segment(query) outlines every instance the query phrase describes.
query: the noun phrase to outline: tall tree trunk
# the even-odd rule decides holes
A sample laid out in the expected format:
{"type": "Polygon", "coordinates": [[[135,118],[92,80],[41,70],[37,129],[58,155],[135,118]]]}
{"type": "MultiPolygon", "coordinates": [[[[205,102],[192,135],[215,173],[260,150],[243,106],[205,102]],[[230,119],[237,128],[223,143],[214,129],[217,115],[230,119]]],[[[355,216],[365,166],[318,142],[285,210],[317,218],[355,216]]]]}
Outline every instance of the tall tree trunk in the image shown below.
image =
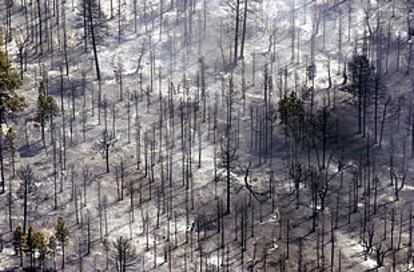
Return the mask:
{"type": "Polygon", "coordinates": [[[26,233],[27,227],[27,210],[28,196],[27,198],[28,190],[28,181],[26,180],[24,180],[24,195],[23,212],[23,232],[26,233]]]}
{"type": "Polygon", "coordinates": [[[243,25],[243,29],[242,38],[240,54],[240,58],[244,58],[245,39],[246,34],[247,20],[248,1],[249,0],[244,0],[244,8],[243,25]]]}
{"type": "Polygon", "coordinates": [[[65,266],[65,244],[66,243],[62,242],[62,258],[61,269],[64,270],[65,266]]]}
{"type": "Polygon", "coordinates": [[[40,0],[37,0],[37,7],[39,23],[39,42],[41,53],[42,54],[43,54],[43,50],[42,29],[42,16],[40,0]]]}
{"type": "MultiPolygon", "coordinates": [[[[2,132],[0,132],[0,164],[1,180],[2,184],[1,193],[2,195],[5,191],[5,181],[4,167],[3,152],[3,139],[2,132]]],[[[0,119],[0,126],[1,126],[3,122],[0,119]]]]}
{"type": "Polygon", "coordinates": [[[238,63],[237,62],[238,54],[239,33],[239,29],[240,13],[240,1],[242,0],[236,0],[236,20],[235,33],[235,37],[234,54],[234,64],[238,63]]]}
{"type": "Polygon", "coordinates": [[[100,81],[101,79],[99,64],[97,49],[95,33],[95,29],[93,20],[92,11],[92,4],[90,0],[88,3],[88,15],[91,29],[92,43],[95,61],[95,65],[97,77],[97,80],[100,81]]]}

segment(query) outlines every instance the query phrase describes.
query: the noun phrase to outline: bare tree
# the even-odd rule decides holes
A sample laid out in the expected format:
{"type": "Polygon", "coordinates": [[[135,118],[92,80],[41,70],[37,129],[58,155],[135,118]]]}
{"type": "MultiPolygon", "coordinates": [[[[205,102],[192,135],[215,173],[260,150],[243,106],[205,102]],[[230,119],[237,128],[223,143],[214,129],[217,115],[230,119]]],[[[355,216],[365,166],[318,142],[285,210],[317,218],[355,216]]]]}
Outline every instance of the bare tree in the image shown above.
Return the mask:
{"type": "Polygon", "coordinates": [[[33,190],[35,176],[32,168],[30,164],[26,164],[26,165],[22,167],[18,170],[18,174],[19,178],[23,181],[23,227],[23,233],[26,233],[27,227],[27,221],[28,211],[27,213],[28,205],[28,196],[33,190]]]}
{"type": "Polygon", "coordinates": [[[106,172],[109,173],[110,171],[110,161],[109,163],[110,157],[110,148],[114,146],[117,141],[117,139],[112,136],[114,135],[109,132],[105,132],[102,134],[102,138],[98,143],[99,147],[102,152],[103,156],[105,157],[106,163],[106,172]]]}
{"type": "Polygon", "coordinates": [[[125,272],[129,270],[134,267],[137,263],[138,259],[137,258],[136,251],[130,240],[123,238],[123,236],[121,236],[113,242],[113,258],[116,264],[116,271],[121,272],[125,272]]]}

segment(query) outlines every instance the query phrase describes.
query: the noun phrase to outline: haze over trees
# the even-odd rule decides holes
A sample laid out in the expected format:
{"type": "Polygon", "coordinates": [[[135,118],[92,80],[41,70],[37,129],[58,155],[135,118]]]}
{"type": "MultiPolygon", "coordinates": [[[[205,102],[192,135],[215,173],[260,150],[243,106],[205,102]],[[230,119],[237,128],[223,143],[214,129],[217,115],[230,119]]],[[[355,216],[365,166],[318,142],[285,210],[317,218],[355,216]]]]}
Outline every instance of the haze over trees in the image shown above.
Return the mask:
{"type": "Polygon", "coordinates": [[[59,271],[409,271],[414,268],[413,227],[414,85],[413,70],[414,2],[404,0],[111,0],[28,0],[16,1],[4,0],[0,5],[0,219],[0,270],[59,271]]]}

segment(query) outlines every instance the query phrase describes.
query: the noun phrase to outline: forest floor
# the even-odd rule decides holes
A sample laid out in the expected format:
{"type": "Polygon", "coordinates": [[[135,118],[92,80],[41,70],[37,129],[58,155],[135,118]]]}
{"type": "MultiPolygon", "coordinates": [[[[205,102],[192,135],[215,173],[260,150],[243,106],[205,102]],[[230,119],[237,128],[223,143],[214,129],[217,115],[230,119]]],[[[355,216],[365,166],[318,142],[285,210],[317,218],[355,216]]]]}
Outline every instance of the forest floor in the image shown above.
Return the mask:
{"type": "MultiPolygon", "coordinates": [[[[58,177],[58,208],[54,208],[53,148],[50,144],[50,127],[46,132],[47,150],[43,146],[39,125],[34,119],[36,110],[41,68],[47,69],[48,91],[60,102],[60,67],[64,67],[61,52],[31,55],[20,92],[27,99],[28,109],[17,119],[18,131],[28,131],[19,135],[18,165],[33,164],[38,180],[29,207],[29,224],[51,235],[58,215],[64,215],[70,231],[65,271],[79,271],[79,250],[85,250],[86,224],[77,223],[76,205],[83,205],[82,213],[91,212],[92,253],[82,257],[83,271],[105,270],[106,263],[100,233],[113,239],[121,235],[130,238],[137,249],[139,263],[134,271],[199,271],[201,254],[211,271],[218,271],[226,263],[231,271],[240,271],[240,212],[235,212],[250,206],[247,222],[248,237],[244,259],[244,270],[255,260],[254,271],[263,271],[263,259],[267,264],[267,271],[280,271],[280,259],[286,256],[286,219],[290,222],[290,257],[285,263],[287,271],[296,271],[298,264],[298,247],[303,246],[303,261],[309,271],[316,271],[315,246],[319,241],[316,233],[307,234],[312,223],[311,195],[308,184],[301,184],[300,208],[296,209],[295,188],[289,177],[290,151],[281,125],[275,125],[272,149],[260,154],[252,148],[251,111],[262,104],[264,71],[267,64],[273,85],[270,100],[274,106],[287,89],[300,92],[306,80],[306,67],[311,57],[312,9],[323,11],[323,5],[315,7],[311,0],[295,0],[295,48],[292,62],[290,0],[264,1],[263,5],[254,2],[249,19],[243,72],[241,63],[231,69],[223,69],[222,53],[227,61],[234,41],[232,26],[234,20],[223,1],[207,1],[206,33],[202,30],[203,2],[197,0],[190,48],[187,55],[184,43],[183,14],[178,18],[175,10],[165,9],[162,31],[156,15],[153,21],[140,19],[137,29],[134,33],[132,9],[129,2],[125,5],[124,26],[121,42],[117,40],[117,18],[109,19],[110,9],[109,1],[102,1],[102,9],[107,18],[108,30],[98,51],[102,76],[101,85],[102,97],[108,100],[108,128],[115,131],[116,144],[110,150],[110,173],[106,173],[105,160],[99,147],[104,127],[105,111],[97,112],[98,83],[95,79],[93,52],[83,52],[82,28],[77,27],[80,18],[71,1],[65,3],[69,49],[70,74],[63,76],[67,144],[65,169],[60,169],[58,177]],[[220,139],[213,140],[211,128],[213,108],[218,107],[218,131],[225,131],[226,101],[223,92],[231,78],[235,83],[234,113],[238,120],[239,134],[236,166],[232,170],[232,213],[224,217],[226,247],[220,250],[221,233],[216,233],[216,225],[201,233],[188,230],[199,217],[216,218],[217,205],[225,204],[226,186],[224,168],[219,167],[219,182],[214,182],[215,154],[220,148],[220,139]],[[181,102],[194,102],[200,95],[197,85],[201,57],[205,64],[208,119],[201,123],[202,110],[195,128],[190,129],[193,139],[191,190],[185,189],[181,147],[179,106],[181,102]],[[161,137],[158,125],[160,118],[160,96],[168,98],[171,85],[174,89],[173,99],[177,109],[174,128],[167,119],[161,137]],[[154,181],[144,175],[143,153],[149,143],[143,141],[145,133],[155,138],[154,181]],[[275,209],[264,192],[262,202],[252,197],[245,185],[245,169],[252,162],[249,179],[255,191],[266,192],[271,178],[276,182],[275,209]],[[130,211],[130,193],[125,189],[123,200],[118,200],[116,176],[122,160],[124,164],[125,188],[134,182],[134,216],[130,211]],[[156,71],[149,105],[146,90],[151,81],[149,50],[154,54],[156,71]],[[99,204],[107,198],[107,230],[100,228],[99,204]],[[137,170],[136,118],[141,124],[141,165],[137,170]],[[120,100],[119,81],[115,79],[114,70],[121,65],[123,70],[123,100],[120,100]],[[247,77],[246,100],[241,99],[242,73],[247,77]],[[275,33],[275,61],[271,62],[270,38],[275,33]],[[164,188],[164,172],[168,167],[173,181],[164,188]],[[158,140],[166,134],[170,138],[171,148],[166,149],[167,143],[158,140]],[[72,200],[74,183],[78,191],[79,204],[72,200]],[[82,92],[82,72],[86,75],[86,96],[82,92]],[[86,140],[83,139],[83,110],[86,115],[86,140]],[[139,69],[138,61],[144,42],[145,52],[139,69]],[[164,257],[169,246],[173,248],[167,264],[164,257]],[[184,89],[183,74],[188,78],[189,90],[184,89]],[[134,96],[137,92],[139,101],[136,112],[134,96]],[[84,169],[89,171],[84,189],[84,169]],[[188,219],[186,215],[187,205],[191,205],[188,219]],[[73,116],[72,95],[76,103],[73,116]],[[173,165],[167,166],[169,153],[173,165]],[[254,230],[249,225],[253,217],[254,230]],[[142,73],[143,88],[140,77],[138,71],[142,73]],[[282,76],[285,68],[288,76],[282,76]],[[201,161],[198,156],[201,145],[201,161]]],[[[337,176],[338,162],[343,159],[349,169],[356,168],[362,155],[366,153],[366,139],[356,134],[357,107],[347,102],[353,98],[340,90],[343,67],[354,51],[355,43],[360,42],[364,33],[365,15],[363,1],[353,1],[351,36],[344,31],[340,51],[338,47],[338,28],[348,25],[348,16],[338,16],[337,11],[347,11],[346,3],[335,6],[326,16],[326,34],[321,27],[315,38],[316,89],[316,108],[321,107],[327,97],[336,103],[333,115],[339,120],[340,142],[327,152],[331,159],[327,174],[337,176]],[[331,74],[333,87],[328,89],[328,68],[331,74]]],[[[413,76],[405,73],[404,62],[396,72],[396,48],[391,47],[388,73],[384,75],[384,83],[395,108],[402,106],[401,119],[398,125],[395,113],[387,115],[382,146],[374,145],[371,150],[379,182],[378,209],[377,218],[390,217],[389,210],[381,209],[388,202],[406,215],[412,201],[414,166],[408,150],[406,111],[412,100],[413,76]],[[395,149],[396,168],[407,167],[407,178],[399,200],[395,201],[389,175],[389,149],[395,149]]],[[[348,192],[354,173],[350,171],[343,174],[343,185],[335,178],[318,226],[325,229],[326,268],[329,264],[331,220],[335,206],[339,206],[339,226],[335,233],[336,251],[341,251],[342,270],[347,271],[369,270],[376,267],[375,255],[364,257],[359,227],[364,205],[361,199],[359,212],[352,215],[352,223],[347,225],[348,192]]],[[[0,254],[0,270],[5,271],[17,265],[8,225],[7,202],[1,200],[0,209],[4,211],[0,227],[6,246],[0,254]]],[[[15,225],[22,222],[22,203],[20,181],[17,177],[12,179],[14,197],[12,218],[15,225]]],[[[396,32],[406,37],[405,6],[398,1],[391,26],[394,40],[396,32]]],[[[391,3],[371,1],[376,10],[380,5],[385,19],[391,17],[391,3]]],[[[61,138],[63,124],[61,115],[55,119],[56,137],[61,138]]],[[[23,22],[22,13],[17,6],[13,19],[14,25],[23,22]]],[[[15,43],[10,43],[8,52],[14,60],[18,61],[15,43]]],[[[370,107],[368,131],[373,136],[373,115],[370,107]]],[[[58,160],[61,161],[63,142],[57,141],[58,160]]],[[[376,25],[377,11],[371,11],[372,25],[376,25]]],[[[308,158],[304,151],[298,158],[304,162],[308,158]]],[[[9,179],[11,166],[7,160],[6,169],[9,179]]],[[[387,258],[385,272],[390,266],[391,258],[387,258]]],[[[382,233],[381,221],[374,226],[382,233]]],[[[155,0],[147,4],[157,9],[155,0]]],[[[405,253],[401,250],[398,254],[402,260],[405,253]]],[[[407,266],[401,261],[401,270],[407,266]]],[[[402,239],[409,239],[405,232],[402,239]]]]}

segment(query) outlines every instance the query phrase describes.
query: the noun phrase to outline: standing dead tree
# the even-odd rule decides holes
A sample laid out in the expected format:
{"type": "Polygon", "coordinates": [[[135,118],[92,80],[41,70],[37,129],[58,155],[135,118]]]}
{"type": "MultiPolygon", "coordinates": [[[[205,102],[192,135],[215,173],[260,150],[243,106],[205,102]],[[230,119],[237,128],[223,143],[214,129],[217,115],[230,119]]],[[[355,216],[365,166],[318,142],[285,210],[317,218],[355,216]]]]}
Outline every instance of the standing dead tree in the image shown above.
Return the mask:
{"type": "Polygon", "coordinates": [[[27,164],[18,170],[18,174],[19,178],[23,181],[23,233],[26,233],[27,229],[28,205],[28,196],[34,189],[34,182],[35,176],[32,168],[30,164],[27,164]]]}
{"type": "Polygon", "coordinates": [[[129,270],[134,267],[137,262],[137,258],[136,251],[130,240],[127,239],[122,236],[119,237],[119,238],[115,240],[112,244],[113,248],[113,251],[112,256],[116,264],[116,271],[119,272],[125,272],[129,270]]]}
{"type": "Polygon", "coordinates": [[[117,138],[113,137],[113,134],[109,132],[105,132],[102,134],[102,138],[98,143],[99,149],[101,150],[102,154],[105,158],[106,162],[106,172],[109,173],[110,171],[110,149],[116,144],[117,140],[117,138]]]}

